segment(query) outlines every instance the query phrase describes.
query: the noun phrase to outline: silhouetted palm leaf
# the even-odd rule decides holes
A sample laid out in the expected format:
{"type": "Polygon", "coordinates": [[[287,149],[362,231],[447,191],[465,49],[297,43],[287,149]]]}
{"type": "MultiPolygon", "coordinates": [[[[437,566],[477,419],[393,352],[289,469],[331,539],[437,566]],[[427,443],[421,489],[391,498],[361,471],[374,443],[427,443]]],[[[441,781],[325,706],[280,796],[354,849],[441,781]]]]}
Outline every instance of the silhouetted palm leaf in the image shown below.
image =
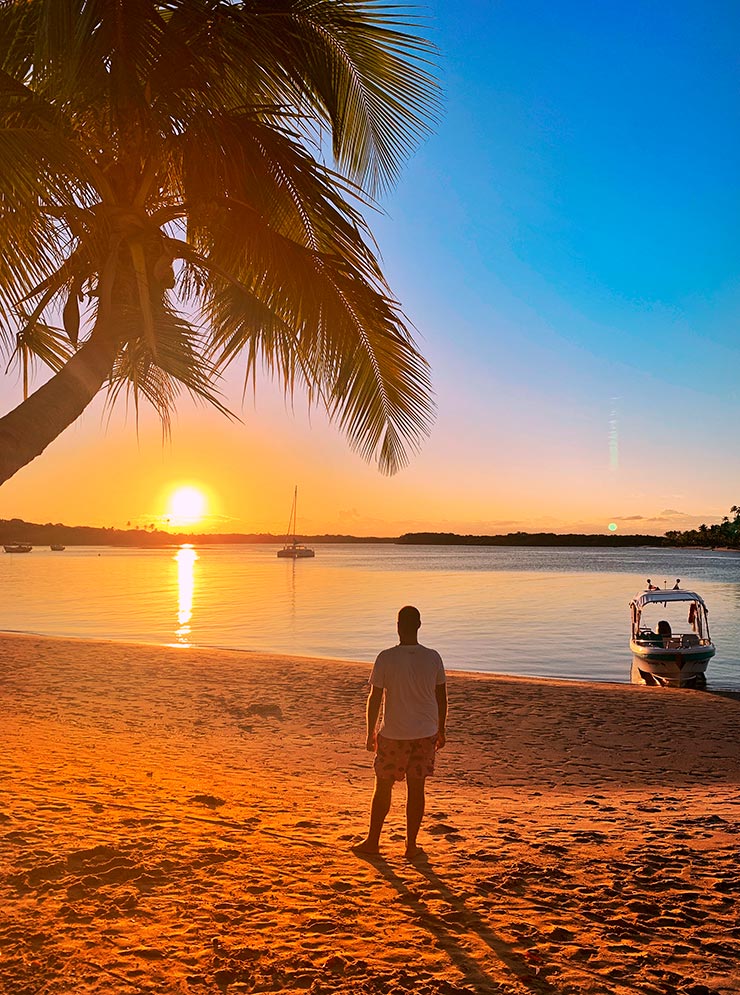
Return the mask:
{"type": "MultiPolygon", "coordinates": [[[[322,402],[357,450],[390,473],[402,465],[428,429],[433,409],[428,368],[413,344],[407,321],[386,285],[362,211],[370,195],[388,185],[425,131],[436,100],[429,45],[411,32],[406,11],[371,0],[116,0],[19,0],[0,6],[0,324],[6,347],[58,369],[68,348],[50,323],[61,317],[77,370],[89,365],[95,375],[58,373],[59,390],[81,391],[75,403],[62,405],[69,420],[102,377],[110,381],[112,400],[125,390],[154,404],[167,428],[179,386],[225,411],[214,386],[225,364],[243,361],[246,381],[260,364],[282,381],[288,392],[305,387],[310,403],[322,402]],[[329,136],[339,172],[323,164],[325,135],[329,136]],[[193,318],[176,309],[178,296],[193,318]]],[[[65,425],[51,426],[22,457],[24,424],[48,421],[55,381],[38,391],[46,407],[32,415],[34,398],[0,422],[0,439],[7,429],[16,464],[40,451],[65,425]]]]}

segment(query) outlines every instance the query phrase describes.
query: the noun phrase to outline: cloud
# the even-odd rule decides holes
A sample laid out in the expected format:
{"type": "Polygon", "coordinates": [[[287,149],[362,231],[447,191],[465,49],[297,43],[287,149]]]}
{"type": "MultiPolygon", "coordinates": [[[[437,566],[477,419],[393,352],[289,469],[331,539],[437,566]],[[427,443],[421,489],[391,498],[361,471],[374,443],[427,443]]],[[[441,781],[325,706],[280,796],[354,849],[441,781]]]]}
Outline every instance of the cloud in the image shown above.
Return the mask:
{"type": "Polygon", "coordinates": [[[673,509],[665,509],[655,515],[643,515],[617,516],[613,519],[618,522],[646,521],[649,522],[660,522],[671,521],[675,519],[687,520],[697,516],[692,516],[687,512],[680,511],[673,509]]]}

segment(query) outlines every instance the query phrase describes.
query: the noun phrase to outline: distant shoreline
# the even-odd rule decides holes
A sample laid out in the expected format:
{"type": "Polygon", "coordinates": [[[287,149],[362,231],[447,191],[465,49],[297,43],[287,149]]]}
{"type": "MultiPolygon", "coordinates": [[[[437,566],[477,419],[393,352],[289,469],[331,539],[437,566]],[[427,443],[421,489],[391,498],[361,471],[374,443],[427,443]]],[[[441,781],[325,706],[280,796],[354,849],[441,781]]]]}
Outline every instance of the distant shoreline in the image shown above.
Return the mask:
{"type": "MultiPolygon", "coordinates": [[[[721,552],[739,552],[734,547],[682,544],[667,536],[635,534],[628,535],[537,532],[519,532],[500,535],[467,535],[445,532],[415,532],[391,537],[346,535],[342,534],[306,535],[297,537],[299,541],[314,545],[365,544],[487,547],[560,548],[633,548],[648,547],[672,549],[711,549],[721,552]]],[[[222,533],[166,532],[155,529],[120,529],[85,526],[70,526],[60,523],[32,523],[17,518],[8,520],[0,519],[0,544],[22,543],[37,546],[61,545],[70,546],[102,546],[132,548],[167,548],[188,543],[200,545],[238,545],[265,544],[280,545],[286,542],[285,536],[268,533],[222,533]]]]}
{"type": "MultiPolygon", "coordinates": [[[[0,544],[25,543],[35,546],[58,544],[70,546],[101,546],[147,548],[170,547],[188,543],[203,545],[278,544],[285,543],[285,537],[268,533],[202,533],[186,532],[172,533],[154,529],[119,529],[46,523],[33,523],[18,519],[0,520],[0,544]]],[[[335,534],[300,536],[300,541],[318,545],[345,544],[372,544],[495,547],[582,547],[586,548],[671,547],[675,545],[664,536],[648,535],[527,533],[519,532],[502,535],[461,535],[453,533],[417,532],[394,537],[362,536],[335,534]]]]}

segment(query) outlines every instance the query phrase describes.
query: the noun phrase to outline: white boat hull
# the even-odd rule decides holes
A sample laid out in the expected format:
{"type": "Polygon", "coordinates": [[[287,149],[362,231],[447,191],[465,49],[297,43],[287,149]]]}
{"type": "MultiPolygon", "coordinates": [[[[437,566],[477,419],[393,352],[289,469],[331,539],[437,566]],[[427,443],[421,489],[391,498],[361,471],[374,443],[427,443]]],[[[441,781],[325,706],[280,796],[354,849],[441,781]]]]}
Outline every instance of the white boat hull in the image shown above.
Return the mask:
{"type": "Polygon", "coordinates": [[[691,647],[671,646],[663,647],[646,645],[630,640],[630,646],[634,662],[641,674],[646,675],[655,683],[669,686],[680,687],[703,682],[709,661],[715,654],[715,646],[711,643],[691,647]]]}

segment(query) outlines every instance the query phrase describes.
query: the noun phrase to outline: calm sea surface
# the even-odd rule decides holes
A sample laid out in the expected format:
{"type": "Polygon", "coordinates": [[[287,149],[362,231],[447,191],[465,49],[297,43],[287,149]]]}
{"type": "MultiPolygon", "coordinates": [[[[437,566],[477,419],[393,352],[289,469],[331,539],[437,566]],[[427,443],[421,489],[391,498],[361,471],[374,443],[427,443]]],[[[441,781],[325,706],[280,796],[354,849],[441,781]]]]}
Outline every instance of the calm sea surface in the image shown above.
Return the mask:
{"type": "MultiPolygon", "coordinates": [[[[740,690],[740,554],[716,551],[420,547],[369,545],[316,546],[316,559],[296,562],[276,558],[276,546],[258,545],[140,550],[82,547],[55,553],[38,546],[30,555],[0,554],[0,630],[166,644],[222,647],[373,661],[378,650],[395,643],[395,615],[401,604],[416,603],[423,617],[421,641],[440,650],[448,668],[602,681],[630,681],[629,602],[650,577],[655,584],[672,586],[678,576],[684,589],[697,590],[709,604],[711,633],[718,650],[707,671],[709,688],[740,690]]],[[[685,618],[659,610],[676,628],[685,618]]]]}

